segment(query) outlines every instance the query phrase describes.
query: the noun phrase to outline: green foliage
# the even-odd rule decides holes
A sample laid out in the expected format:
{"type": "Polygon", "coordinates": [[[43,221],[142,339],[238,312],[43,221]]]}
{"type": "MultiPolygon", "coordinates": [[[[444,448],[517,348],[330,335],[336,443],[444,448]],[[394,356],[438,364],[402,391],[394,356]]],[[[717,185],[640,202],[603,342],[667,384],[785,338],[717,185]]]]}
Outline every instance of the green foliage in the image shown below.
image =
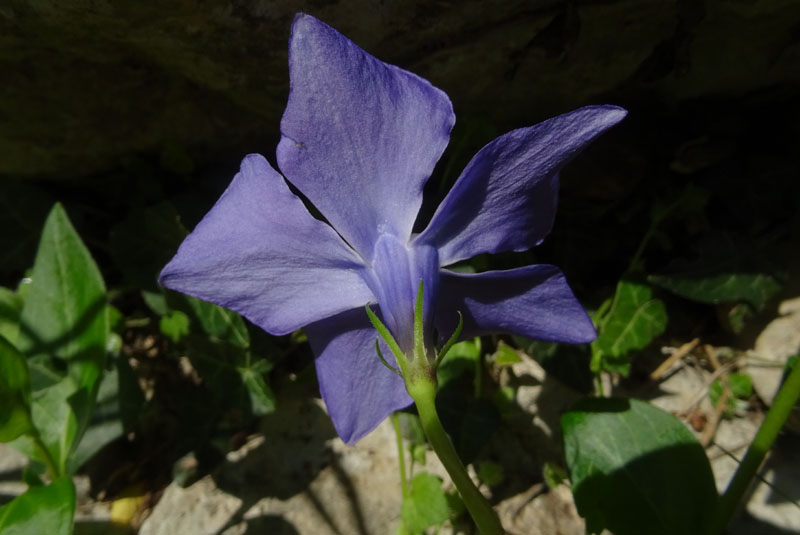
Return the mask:
{"type": "Polygon", "coordinates": [[[710,465],[703,449],[688,429],[672,415],[641,401],[624,399],[593,398],[581,401],[562,417],[566,460],[572,482],[572,488],[579,513],[587,520],[587,531],[594,533],[607,529],[618,535],[640,535],[644,530],[650,535],[683,535],[689,533],[702,533],[718,498],[710,465]]]}
{"type": "Polygon", "coordinates": [[[694,272],[690,271],[673,275],[652,275],[647,278],[651,283],[692,301],[711,304],[743,301],[760,310],[781,288],[779,281],[772,275],[765,273],[732,272],[710,273],[701,270],[694,272]]]}
{"type": "MultiPolygon", "coordinates": [[[[727,401],[727,406],[724,412],[725,416],[730,417],[738,410],[746,410],[749,404],[747,400],[753,395],[753,384],[750,375],[739,373],[732,373],[727,376],[728,386],[730,390],[730,397],[727,401]]],[[[723,393],[724,387],[723,383],[721,379],[717,379],[709,386],[709,396],[714,406],[717,406],[723,393]]]]}
{"type": "MultiPolygon", "coordinates": [[[[7,408],[0,420],[0,440],[13,440],[12,445],[46,467],[53,482],[47,486],[42,485],[39,475],[28,469],[25,478],[31,486],[28,491],[0,509],[0,532],[6,534],[71,533],[75,502],[74,489],[70,477],[86,457],[75,452],[89,425],[105,363],[109,337],[108,309],[104,281],[95,263],[60,204],[55,204],[45,222],[29,283],[17,294],[4,289],[0,294],[0,331],[16,339],[16,347],[0,335],[0,362],[4,371],[0,383],[0,402],[7,408]]],[[[87,443],[97,445],[97,439],[87,443]]]]}
{"type": "Polygon", "coordinates": [[[558,465],[549,462],[544,464],[543,469],[543,476],[545,481],[550,489],[553,489],[565,482],[569,480],[569,476],[564,468],[558,465]]]}
{"type": "Polygon", "coordinates": [[[403,523],[407,532],[412,535],[420,534],[428,528],[442,523],[450,518],[450,510],[446,494],[442,487],[442,481],[437,477],[431,474],[423,472],[416,475],[410,482],[408,492],[404,497],[401,511],[403,523]]]}
{"type": "Polygon", "coordinates": [[[265,380],[264,375],[270,370],[271,366],[269,362],[263,359],[255,362],[249,366],[239,367],[238,370],[249,395],[251,409],[254,415],[261,416],[275,411],[275,396],[272,390],[265,380]]]}
{"type": "Polygon", "coordinates": [[[184,336],[190,333],[189,326],[190,322],[188,316],[184,313],[178,310],[168,312],[160,318],[159,326],[161,333],[170,339],[174,342],[179,342],[183,336],[184,336]]]}
{"type": "MultiPolygon", "coordinates": [[[[18,347],[30,359],[37,361],[48,361],[54,357],[66,362],[69,373],[75,380],[77,387],[85,390],[91,398],[105,360],[106,345],[109,329],[107,315],[105,285],[97,266],[69,220],[62,206],[56,203],[45,223],[31,276],[31,282],[20,317],[21,329],[18,347]]],[[[82,415],[80,419],[84,420],[88,415],[82,415]]]]}
{"type": "Polygon", "coordinates": [[[199,324],[203,332],[213,339],[226,342],[238,348],[247,349],[250,345],[250,337],[243,319],[237,313],[208,302],[192,297],[184,296],[189,306],[192,316],[199,324]]]}
{"type": "Polygon", "coordinates": [[[0,336],[5,337],[10,343],[16,343],[19,330],[19,318],[23,305],[24,301],[18,293],[4,287],[0,287],[0,336]]]}
{"type": "Polygon", "coordinates": [[[33,426],[45,450],[41,448],[33,436],[22,436],[12,443],[16,448],[31,458],[48,465],[51,459],[58,475],[67,473],[67,462],[72,449],[79,437],[79,424],[78,411],[85,411],[87,403],[74,379],[68,375],[58,382],[33,392],[31,412],[33,426]]]}
{"type": "Polygon", "coordinates": [[[19,348],[27,357],[32,379],[31,418],[35,432],[29,436],[20,437],[14,444],[30,456],[46,464],[50,461],[55,464],[56,475],[74,471],[78,466],[68,465],[69,456],[88,427],[105,360],[109,329],[105,286],[97,266],[69,220],[62,206],[56,203],[46,220],[20,316],[19,348]]]}
{"type": "Polygon", "coordinates": [[[591,369],[596,373],[603,371],[615,371],[627,376],[633,352],[643,349],[657,336],[663,332],[667,323],[667,313],[663,302],[653,296],[652,290],[648,285],[632,281],[622,280],[618,283],[615,295],[606,313],[595,318],[598,334],[597,340],[592,343],[592,356],[591,369]]]}
{"type": "Polygon", "coordinates": [[[159,323],[160,331],[186,352],[201,377],[212,385],[215,405],[219,408],[240,406],[256,417],[275,411],[275,396],[265,377],[273,366],[268,360],[256,357],[251,346],[251,335],[244,320],[237,313],[200,299],[170,291],[159,293],[143,291],[142,295],[145,302],[152,311],[161,316],[159,323]]]}
{"type": "Polygon", "coordinates": [[[30,378],[24,357],[4,337],[0,336],[0,368],[2,372],[0,376],[0,407],[4,407],[0,414],[0,442],[8,442],[30,431],[30,378]]]}
{"type": "Polygon", "coordinates": [[[67,476],[62,476],[46,486],[38,486],[30,488],[26,492],[0,508],[0,532],[4,535],[70,535],[72,531],[72,522],[75,510],[75,491],[71,478],[67,476]]]}
{"type": "Polygon", "coordinates": [[[500,341],[495,352],[490,356],[489,360],[498,366],[509,366],[521,362],[522,360],[516,350],[502,341],[500,341]]]}
{"type": "Polygon", "coordinates": [[[505,474],[502,465],[492,461],[485,460],[477,463],[477,471],[478,479],[484,484],[490,487],[493,487],[501,483],[505,480],[505,474]]]}
{"type": "Polygon", "coordinates": [[[426,458],[427,446],[424,444],[416,444],[412,443],[408,446],[410,458],[412,462],[423,466],[426,464],[426,458]]]}
{"type": "Polygon", "coordinates": [[[474,338],[476,339],[463,341],[453,345],[438,367],[437,372],[437,381],[441,388],[447,385],[451,380],[455,379],[465,372],[474,370],[477,362],[479,364],[481,353],[481,343],[480,338],[474,338]]]}

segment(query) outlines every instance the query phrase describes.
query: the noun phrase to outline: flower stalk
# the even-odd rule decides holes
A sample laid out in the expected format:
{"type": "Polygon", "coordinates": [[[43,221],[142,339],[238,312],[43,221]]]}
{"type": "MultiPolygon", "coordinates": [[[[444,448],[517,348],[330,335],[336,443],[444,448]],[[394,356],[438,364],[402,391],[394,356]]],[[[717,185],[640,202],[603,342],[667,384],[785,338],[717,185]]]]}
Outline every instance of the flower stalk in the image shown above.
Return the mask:
{"type": "Polygon", "coordinates": [[[417,407],[424,432],[430,444],[450,476],[460,495],[462,500],[482,535],[501,535],[505,533],[497,515],[488,502],[470,478],[449,437],[444,430],[435,407],[436,384],[434,380],[419,379],[407,384],[409,392],[417,407]]]}
{"type": "Polygon", "coordinates": [[[800,363],[794,365],[793,369],[780,389],[747,451],[743,459],[726,490],[720,498],[709,534],[716,535],[722,533],[732,517],[780,431],[800,397],[800,363]]]}
{"type": "MultiPolygon", "coordinates": [[[[423,282],[420,280],[414,314],[414,346],[411,359],[406,356],[388,329],[367,305],[366,312],[371,322],[394,355],[407,389],[417,408],[423,430],[428,441],[450,476],[466,507],[482,535],[501,535],[505,533],[497,515],[489,503],[471,479],[453,444],[442,425],[436,409],[435,400],[437,388],[436,369],[446,354],[457,340],[463,326],[463,319],[460,314],[458,327],[439,353],[429,358],[423,331],[423,282]]],[[[384,358],[378,343],[376,347],[379,358],[389,368],[397,372],[384,358]]],[[[405,475],[405,468],[400,469],[405,475]]]]}

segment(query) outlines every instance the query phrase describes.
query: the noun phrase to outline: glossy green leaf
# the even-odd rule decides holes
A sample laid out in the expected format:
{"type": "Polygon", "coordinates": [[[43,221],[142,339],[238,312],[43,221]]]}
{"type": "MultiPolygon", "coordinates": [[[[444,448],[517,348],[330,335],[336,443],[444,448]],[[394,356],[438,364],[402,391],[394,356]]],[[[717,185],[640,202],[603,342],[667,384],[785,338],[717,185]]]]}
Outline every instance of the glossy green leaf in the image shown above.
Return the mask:
{"type": "Polygon", "coordinates": [[[167,313],[159,319],[159,326],[161,333],[170,339],[174,342],[179,342],[181,338],[190,333],[190,321],[187,315],[180,311],[176,310],[167,313]]]}
{"type": "Polygon", "coordinates": [[[563,483],[568,481],[569,476],[564,468],[553,463],[546,462],[543,467],[543,476],[545,481],[550,489],[554,489],[555,488],[563,483]]]}
{"type": "Polygon", "coordinates": [[[0,387],[0,438],[0,442],[8,442],[30,431],[30,379],[26,362],[23,356],[4,337],[0,336],[0,387]]]}
{"type": "MultiPolygon", "coordinates": [[[[76,415],[78,411],[85,410],[86,398],[86,390],[78,388],[72,376],[65,376],[62,380],[55,384],[32,393],[31,408],[31,417],[33,425],[37,431],[59,474],[65,473],[67,469],[67,461],[79,432],[79,421],[76,415]]],[[[11,444],[25,455],[43,463],[48,464],[43,452],[37,447],[29,436],[21,436],[11,444]]]]}
{"type": "MultiPolygon", "coordinates": [[[[747,399],[753,395],[753,386],[751,376],[741,373],[732,373],[727,375],[727,380],[731,397],[728,398],[724,413],[728,417],[732,417],[737,410],[745,411],[749,405],[747,399]]],[[[724,387],[721,379],[716,379],[709,387],[709,397],[713,405],[717,406],[723,394],[724,387]]]]}
{"type": "MultiPolygon", "coordinates": [[[[80,441],[75,446],[69,457],[67,464],[67,473],[75,473],[83,464],[108,443],[123,435],[123,425],[120,415],[123,404],[120,393],[120,380],[117,367],[113,367],[103,375],[99,386],[90,421],[88,426],[80,441]]],[[[123,357],[114,362],[127,361],[123,357]]]]}
{"type": "Polygon", "coordinates": [[[145,303],[150,310],[158,316],[162,316],[167,314],[169,310],[167,303],[166,297],[162,291],[157,291],[159,292],[142,290],[141,295],[145,303]]]}
{"type": "Polygon", "coordinates": [[[713,304],[728,302],[744,301],[759,309],[781,289],[781,285],[776,278],[767,273],[735,272],[724,272],[720,273],[709,273],[666,275],[651,275],[648,279],[651,283],[692,301],[713,304]]]}
{"type": "Polygon", "coordinates": [[[458,378],[462,373],[474,370],[481,354],[481,347],[480,338],[476,338],[472,340],[463,341],[453,345],[445,356],[437,369],[437,380],[440,386],[443,387],[452,380],[458,378]]]}
{"type": "Polygon", "coordinates": [[[580,514],[586,519],[588,531],[594,533],[607,529],[617,535],[684,535],[690,533],[701,533],[717,499],[715,483],[705,451],[686,427],[672,415],[642,401],[610,398],[593,398],[581,401],[562,417],[566,461],[571,477],[573,494],[580,514]]]}
{"type": "Polygon", "coordinates": [[[629,370],[631,353],[643,349],[657,336],[663,332],[667,324],[667,313],[663,302],[653,296],[652,289],[646,284],[623,280],[618,283],[613,303],[607,314],[598,321],[598,338],[592,345],[592,370],[596,372],[603,370],[620,372],[626,375],[629,370]]]}
{"type": "Polygon", "coordinates": [[[74,485],[69,477],[60,477],[47,486],[33,487],[4,506],[0,507],[0,532],[4,535],[71,535],[76,502],[74,485]]]}
{"type": "Polygon", "coordinates": [[[502,341],[500,341],[495,352],[491,356],[490,360],[494,362],[498,366],[509,366],[521,362],[522,360],[516,350],[502,341]]]}
{"type": "Polygon", "coordinates": [[[424,466],[427,461],[427,450],[428,448],[426,444],[418,444],[410,443],[408,446],[409,454],[412,462],[424,466]]]}
{"type": "Polygon", "coordinates": [[[0,287],[0,336],[5,337],[10,343],[15,343],[17,339],[19,330],[19,318],[24,302],[21,296],[16,292],[4,287],[0,287]]]}
{"type": "Polygon", "coordinates": [[[416,475],[410,483],[408,493],[404,497],[401,510],[403,522],[408,532],[415,534],[421,533],[430,526],[441,524],[449,518],[449,508],[446,494],[442,488],[442,481],[437,477],[431,474],[423,472],[416,475]]]}
{"type": "Polygon", "coordinates": [[[486,460],[478,463],[477,470],[478,479],[484,484],[490,487],[493,487],[503,482],[505,478],[505,473],[502,465],[492,461],[486,460]]]}
{"type": "Polygon", "coordinates": [[[239,372],[243,383],[246,388],[250,398],[252,412],[256,416],[261,416],[275,411],[275,396],[272,390],[265,380],[262,373],[253,368],[239,368],[239,372]]]}
{"type": "MultiPolygon", "coordinates": [[[[189,296],[182,296],[188,304],[187,312],[192,320],[197,322],[204,333],[213,338],[227,342],[239,348],[248,348],[250,344],[250,337],[243,319],[237,313],[208,302],[189,296]]],[[[197,333],[196,327],[192,331],[197,333]]]]}
{"type": "MultiPolygon", "coordinates": [[[[20,350],[31,358],[49,358],[54,356],[67,361],[70,374],[75,378],[78,385],[92,392],[102,370],[108,333],[105,286],[101,275],[89,252],[74,229],[61,205],[56,203],[46,220],[32,272],[30,286],[21,315],[20,350]]],[[[81,415],[82,420],[89,415],[81,415]]]]}

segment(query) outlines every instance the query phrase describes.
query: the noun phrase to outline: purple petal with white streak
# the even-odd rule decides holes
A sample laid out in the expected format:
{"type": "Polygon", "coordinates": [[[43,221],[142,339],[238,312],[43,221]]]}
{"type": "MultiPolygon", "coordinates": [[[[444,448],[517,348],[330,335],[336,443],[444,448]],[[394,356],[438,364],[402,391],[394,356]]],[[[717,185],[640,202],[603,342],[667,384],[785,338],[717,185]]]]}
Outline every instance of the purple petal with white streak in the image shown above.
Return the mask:
{"type": "Polygon", "coordinates": [[[446,145],[455,119],[448,96],[424,79],[374,58],[338,32],[311,16],[302,14],[295,18],[290,41],[290,96],[281,124],[282,138],[277,149],[279,167],[286,177],[313,203],[344,238],[366,259],[370,259],[378,236],[383,233],[393,235],[404,241],[409,237],[422,200],[422,189],[446,145]]]}
{"type": "Polygon", "coordinates": [[[478,152],[465,169],[434,215],[429,225],[417,239],[417,243],[424,243],[438,247],[441,265],[445,266],[484,253],[527,250],[541,242],[551,229],[556,211],[559,170],[596,137],[626,116],[625,110],[612,106],[592,106],[582,108],[545,121],[532,127],[515,130],[495,139],[478,152]]]}
{"type": "MultiPolygon", "coordinates": [[[[310,325],[304,328],[316,358],[315,362],[321,394],[339,436],[348,444],[354,444],[370,432],[394,411],[410,405],[412,401],[405,388],[403,380],[381,363],[376,353],[375,344],[378,334],[367,318],[364,308],[345,312],[310,325]]],[[[382,354],[391,365],[396,366],[394,356],[381,340],[382,354]]]]}
{"type": "Polygon", "coordinates": [[[448,337],[455,329],[458,319],[457,312],[462,312],[464,323],[461,339],[492,333],[508,333],[545,341],[573,343],[588,343],[595,339],[596,335],[592,322],[570,289],[563,274],[557,267],[549,265],[534,265],[505,271],[493,271],[477,274],[461,274],[441,270],[440,299],[436,314],[437,327],[441,337],[448,337]]]}
{"type": "Polygon", "coordinates": [[[360,273],[365,269],[360,259],[342,240],[331,227],[311,216],[300,199],[291,192],[284,180],[261,155],[251,154],[243,160],[240,171],[219,200],[181,245],[176,255],[162,271],[159,281],[164,286],[232,309],[272,334],[283,335],[309,323],[365,304],[375,299],[360,273]]]}

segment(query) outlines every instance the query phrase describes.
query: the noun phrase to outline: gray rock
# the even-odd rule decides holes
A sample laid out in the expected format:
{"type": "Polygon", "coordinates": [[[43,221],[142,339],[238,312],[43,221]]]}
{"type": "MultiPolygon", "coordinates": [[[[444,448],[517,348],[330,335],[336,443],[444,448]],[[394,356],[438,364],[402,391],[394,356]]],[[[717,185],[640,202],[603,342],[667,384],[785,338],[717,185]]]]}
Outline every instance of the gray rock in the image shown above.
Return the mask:
{"type": "Polygon", "coordinates": [[[354,0],[303,2],[287,0],[172,0],[161,2],[65,0],[9,0],[0,7],[0,175],[18,177],[61,177],[82,176],[116,167],[122,159],[138,153],[162,154],[167,161],[177,151],[202,164],[230,153],[240,156],[248,151],[272,152],[288,88],[287,41],[293,13],[303,9],[334,26],[377,57],[421,74],[450,94],[461,117],[490,110],[493,125],[506,129],[527,124],[585,103],[614,100],[608,94],[671,105],[684,99],[712,95],[737,95],[799,80],[800,71],[796,68],[800,47],[790,36],[800,15],[800,4],[793,0],[703,2],[620,0],[601,2],[565,2],[553,0],[483,2],[479,0],[390,2],[354,0]]]}

